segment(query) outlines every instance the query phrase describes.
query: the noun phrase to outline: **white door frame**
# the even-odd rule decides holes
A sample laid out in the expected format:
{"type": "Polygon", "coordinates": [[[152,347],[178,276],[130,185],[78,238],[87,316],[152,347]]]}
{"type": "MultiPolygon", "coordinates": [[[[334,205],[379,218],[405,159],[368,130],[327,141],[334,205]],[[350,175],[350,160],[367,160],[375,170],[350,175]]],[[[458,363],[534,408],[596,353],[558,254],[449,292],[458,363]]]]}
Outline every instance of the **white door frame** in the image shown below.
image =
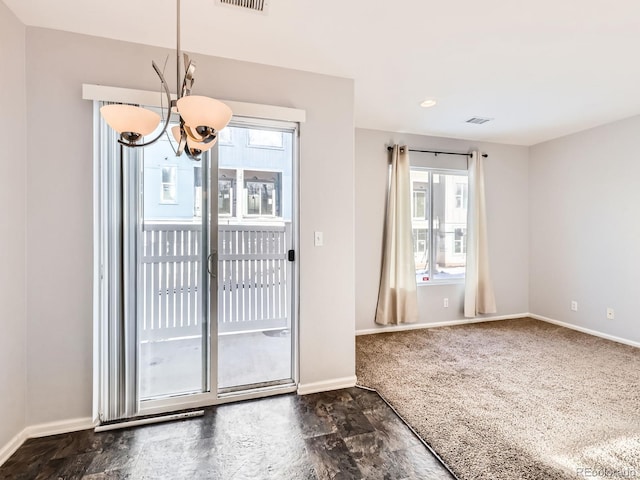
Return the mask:
{"type": "MultiPolygon", "coordinates": [[[[292,286],[292,385],[267,386],[219,395],[217,385],[217,355],[209,354],[210,362],[208,384],[209,392],[138,402],[138,411],[132,416],[152,415],[237,401],[296,391],[299,378],[298,329],[298,293],[299,265],[298,261],[299,217],[298,213],[299,197],[299,124],[306,120],[305,110],[240,102],[225,101],[235,113],[232,121],[237,124],[268,125],[271,120],[281,126],[288,121],[294,131],[293,186],[293,201],[292,220],[294,224],[292,247],[296,252],[296,260],[293,265],[292,286]]],[[[105,353],[109,347],[106,343],[104,327],[104,298],[102,284],[105,268],[101,255],[105,240],[102,229],[106,220],[102,209],[104,192],[101,188],[101,150],[98,145],[94,145],[94,235],[96,247],[94,251],[94,276],[95,280],[94,301],[94,418],[101,418],[104,392],[103,386],[106,372],[105,353]]],[[[85,84],[83,88],[83,99],[94,101],[94,138],[100,138],[100,121],[98,101],[110,101],[137,104],[152,107],[159,107],[161,99],[157,92],[144,91],[85,84]]],[[[217,172],[217,146],[208,158],[202,158],[209,163],[209,175],[203,175],[203,180],[209,183],[209,195],[206,201],[210,212],[217,212],[217,182],[212,182],[213,171],[217,172]]],[[[217,319],[217,280],[210,279],[209,319],[217,319]]],[[[208,335],[210,339],[210,352],[217,352],[217,321],[210,321],[208,335]]],[[[217,249],[217,229],[209,229],[209,240],[210,252],[217,249]]]]}

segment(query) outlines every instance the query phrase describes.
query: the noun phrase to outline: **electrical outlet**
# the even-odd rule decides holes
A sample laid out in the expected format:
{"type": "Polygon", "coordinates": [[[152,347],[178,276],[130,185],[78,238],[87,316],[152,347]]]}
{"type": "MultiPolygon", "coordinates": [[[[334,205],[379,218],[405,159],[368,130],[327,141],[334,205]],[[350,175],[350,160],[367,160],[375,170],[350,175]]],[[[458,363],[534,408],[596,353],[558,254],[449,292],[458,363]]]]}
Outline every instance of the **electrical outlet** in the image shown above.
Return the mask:
{"type": "Polygon", "coordinates": [[[577,312],[578,310],[578,305],[577,301],[571,301],[571,303],[570,307],[571,311],[577,312]]]}
{"type": "Polygon", "coordinates": [[[449,300],[448,298],[444,298],[443,302],[443,306],[444,308],[448,308],[449,306],[449,300]]]}
{"type": "Polygon", "coordinates": [[[614,309],[609,307],[608,309],[607,307],[606,313],[607,319],[611,320],[615,319],[615,313],[614,309]]]}

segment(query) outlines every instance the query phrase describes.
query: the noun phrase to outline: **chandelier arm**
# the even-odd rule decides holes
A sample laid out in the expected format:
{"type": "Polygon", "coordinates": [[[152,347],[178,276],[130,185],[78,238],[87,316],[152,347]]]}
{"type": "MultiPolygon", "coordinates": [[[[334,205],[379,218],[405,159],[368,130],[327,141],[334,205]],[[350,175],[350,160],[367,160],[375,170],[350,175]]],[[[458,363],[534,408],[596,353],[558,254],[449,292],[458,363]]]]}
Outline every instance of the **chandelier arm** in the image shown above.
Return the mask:
{"type": "Polygon", "coordinates": [[[160,79],[166,95],[168,104],[168,110],[164,125],[162,131],[153,139],[147,142],[138,144],[136,143],[129,143],[121,139],[123,138],[118,139],[118,143],[126,146],[135,148],[148,146],[158,141],[167,130],[168,126],[170,122],[171,114],[171,105],[172,105],[170,92],[168,86],[162,73],[154,61],[152,61],[152,65],[160,79]]]}
{"type": "Polygon", "coordinates": [[[187,146],[187,138],[186,134],[184,130],[184,122],[181,118],[180,129],[180,139],[178,143],[178,147],[176,153],[177,156],[180,156],[186,150],[187,146]]]}
{"type": "Polygon", "coordinates": [[[182,86],[181,93],[182,91],[181,97],[187,96],[191,94],[191,90],[194,82],[194,75],[196,67],[195,63],[189,60],[188,56],[185,53],[185,74],[182,86]]]}

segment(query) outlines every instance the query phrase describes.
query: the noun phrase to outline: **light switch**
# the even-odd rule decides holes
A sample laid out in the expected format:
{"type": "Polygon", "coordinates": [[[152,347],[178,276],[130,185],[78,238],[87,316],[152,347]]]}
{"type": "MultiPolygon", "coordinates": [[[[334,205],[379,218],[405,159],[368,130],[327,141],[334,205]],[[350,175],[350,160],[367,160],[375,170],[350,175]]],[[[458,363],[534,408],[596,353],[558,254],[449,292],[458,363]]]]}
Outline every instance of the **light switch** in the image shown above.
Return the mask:
{"type": "Polygon", "coordinates": [[[323,246],[323,232],[319,232],[317,231],[315,232],[314,233],[314,246],[319,247],[323,246]]]}

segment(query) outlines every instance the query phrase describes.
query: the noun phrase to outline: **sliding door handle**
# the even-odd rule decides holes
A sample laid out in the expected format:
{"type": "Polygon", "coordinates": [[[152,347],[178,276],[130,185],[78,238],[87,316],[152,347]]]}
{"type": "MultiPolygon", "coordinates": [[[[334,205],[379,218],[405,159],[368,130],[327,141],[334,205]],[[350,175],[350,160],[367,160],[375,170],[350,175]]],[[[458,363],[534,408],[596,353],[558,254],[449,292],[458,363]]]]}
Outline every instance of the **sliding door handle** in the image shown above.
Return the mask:
{"type": "Polygon", "coordinates": [[[209,274],[212,278],[216,278],[217,276],[217,252],[218,251],[214,250],[209,255],[207,259],[207,270],[209,274]]]}

